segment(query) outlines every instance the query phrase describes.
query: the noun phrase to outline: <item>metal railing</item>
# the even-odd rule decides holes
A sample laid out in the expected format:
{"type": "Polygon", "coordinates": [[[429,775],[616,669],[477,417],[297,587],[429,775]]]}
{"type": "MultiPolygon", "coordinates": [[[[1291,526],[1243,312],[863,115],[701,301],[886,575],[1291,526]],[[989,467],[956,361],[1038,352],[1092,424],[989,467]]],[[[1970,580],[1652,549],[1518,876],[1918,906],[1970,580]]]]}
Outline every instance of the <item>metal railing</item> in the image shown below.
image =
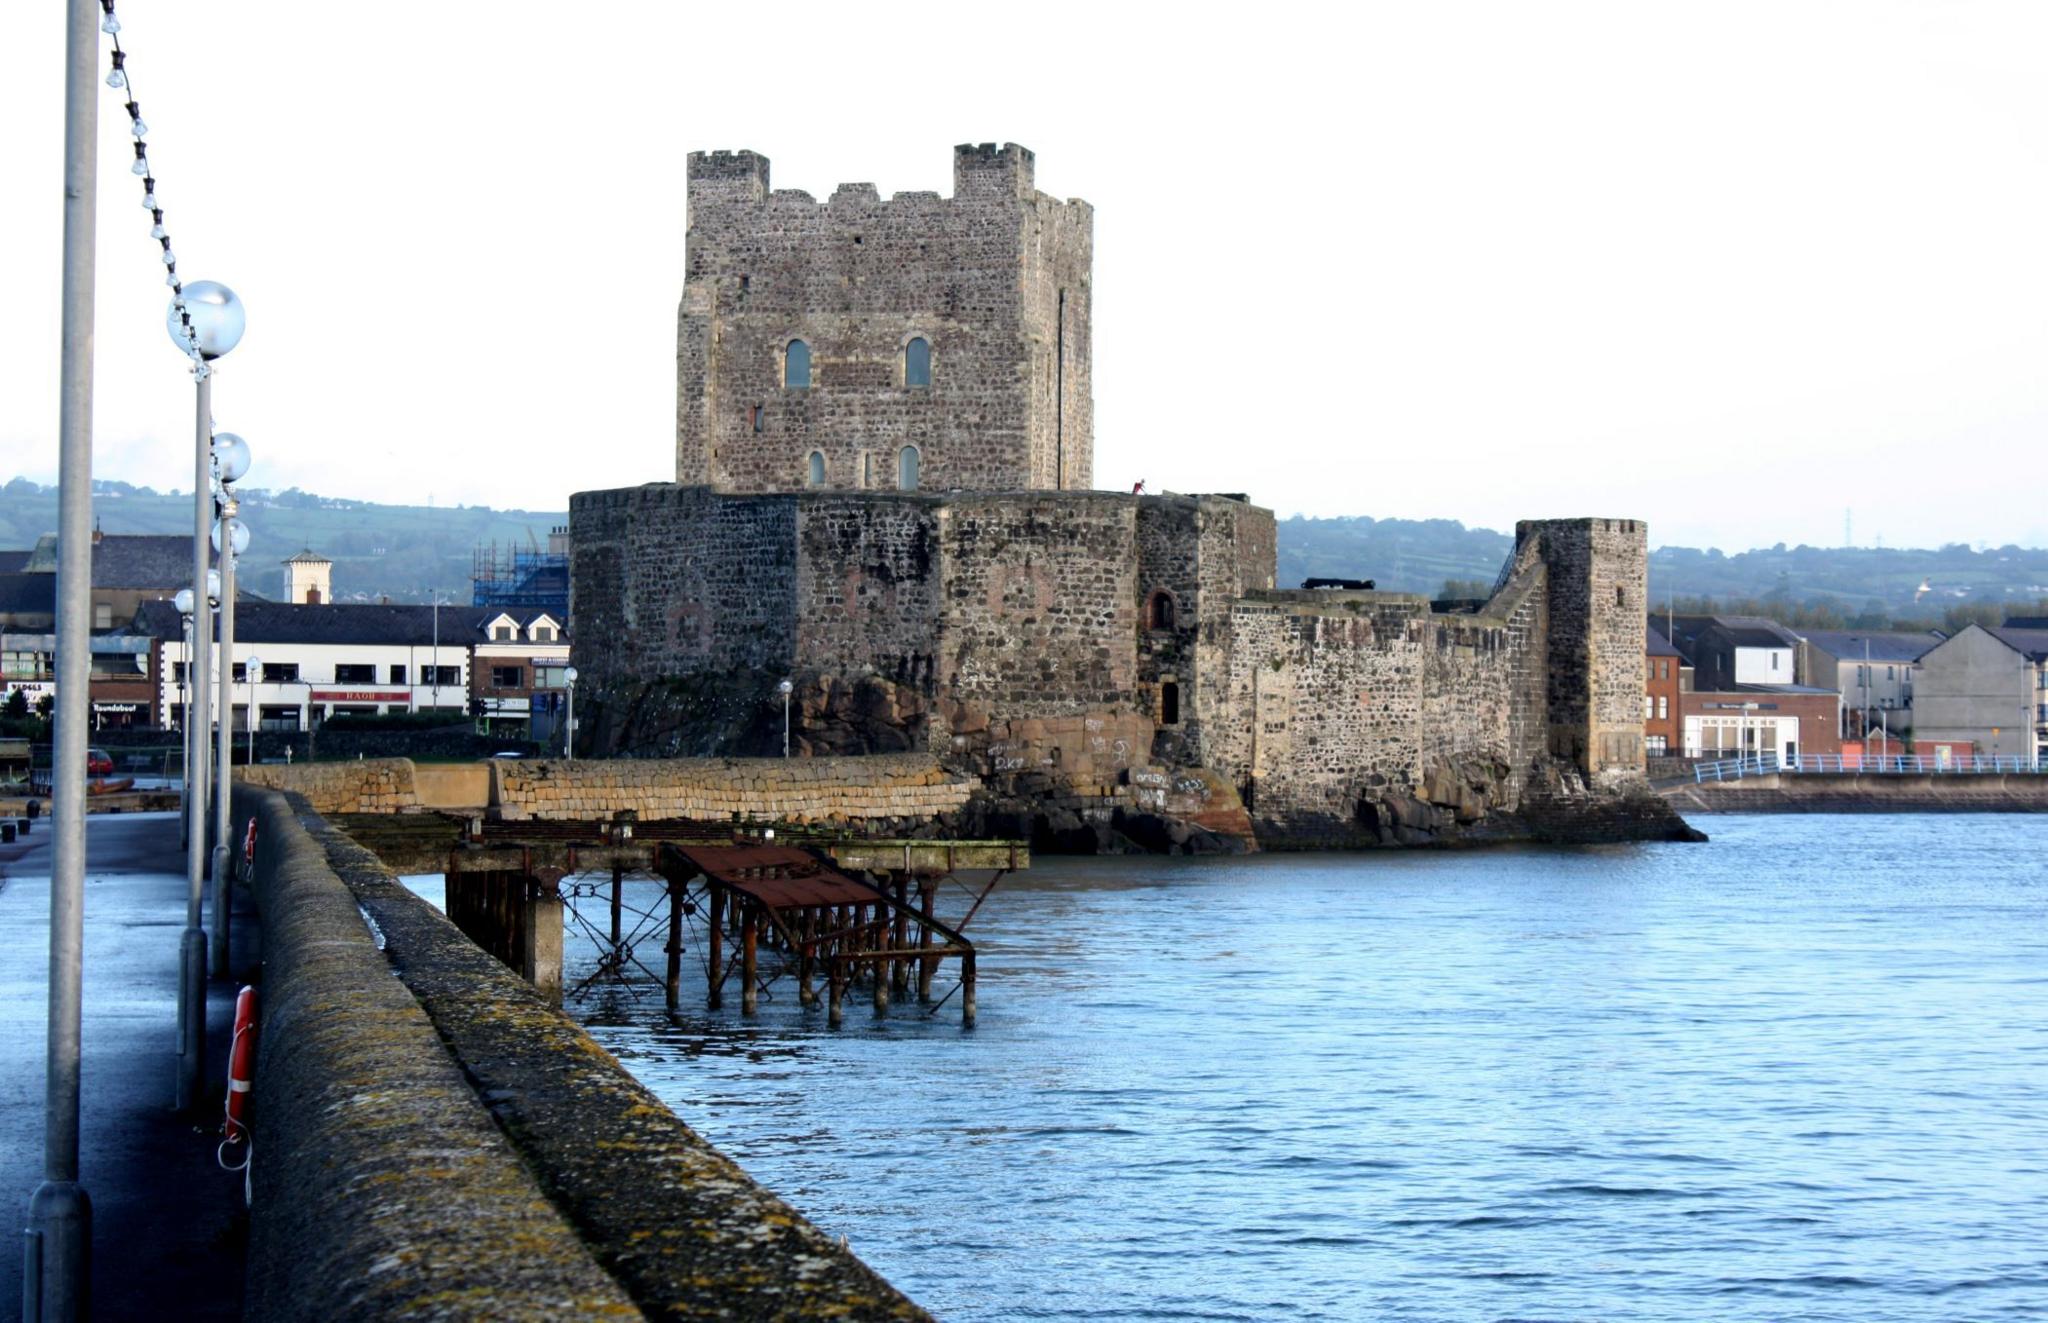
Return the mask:
{"type": "Polygon", "coordinates": [[[1740,779],[1749,776],[1787,774],[2031,774],[2046,770],[2023,755],[1982,755],[1958,753],[1947,756],[1912,755],[1804,754],[1789,757],[1773,752],[1695,763],[1695,783],[1740,779]]]}

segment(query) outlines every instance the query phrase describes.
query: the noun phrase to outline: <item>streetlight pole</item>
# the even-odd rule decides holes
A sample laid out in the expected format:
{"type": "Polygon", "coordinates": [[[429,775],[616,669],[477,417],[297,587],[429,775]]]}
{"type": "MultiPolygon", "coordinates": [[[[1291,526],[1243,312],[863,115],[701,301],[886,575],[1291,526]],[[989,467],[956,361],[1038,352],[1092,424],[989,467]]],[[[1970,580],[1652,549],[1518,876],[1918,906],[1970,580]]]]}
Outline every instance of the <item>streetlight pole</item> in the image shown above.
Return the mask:
{"type": "Polygon", "coordinates": [[[785,678],[778,684],[778,691],[783,699],[784,707],[783,755],[786,760],[790,755],[790,709],[793,686],[791,679],[785,678]]]}
{"type": "Polygon", "coordinates": [[[178,1026],[179,1049],[176,1100],[179,1110],[192,1109],[204,1094],[206,940],[202,925],[205,899],[207,781],[203,769],[210,732],[210,621],[205,614],[208,599],[216,596],[208,567],[212,507],[213,435],[211,401],[212,361],[234,349],[245,329],[245,312],[234,292],[217,282],[201,281],[184,285],[167,311],[167,330],[178,349],[198,357],[192,370],[196,385],[195,436],[194,614],[193,647],[188,671],[194,678],[188,714],[193,722],[194,765],[188,765],[187,922],[181,936],[178,1026]]]}
{"type": "Polygon", "coordinates": [[[209,530],[211,511],[211,373],[196,368],[195,461],[194,607],[192,645],[187,663],[192,695],[186,712],[193,732],[186,774],[188,791],[187,852],[187,921],[181,937],[178,1030],[179,1045],[176,1105],[182,1111],[193,1108],[202,1095],[204,1063],[205,973],[205,936],[202,925],[205,880],[208,789],[204,766],[210,735],[210,651],[212,624],[209,597],[209,530]]]}
{"type": "Polygon", "coordinates": [[[565,760],[573,760],[575,731],[574,704],[575,687],[578,677],[577,669],[573,666],[565,667],[563,674],[566,687],[566,707],[564,728],[565,736],[564,746],[565,760]]]}
{"type": "Polygon", "coordinates": [[[24,1315],[38,1323],[66,1323],[86,1317],[92,1202],[79,1179],[84,867],[91,571],[92,376],[95,263],[98,7],[92,0],[69,0],[66,11],[63,248],[61,283],[59,553],[53,777],[55,832],[50,908],[43,1179],[28,1202],[24,1255],[24,1315]]]}
{"type": "Polygon", "coordinates": [[[240,475],[230,469],[233,447],[242,444],[225,432],[215,438],[216,469],[222,483],[221,517],[215,526],[221,563],[221,582],[218,733],[216,754],[215,829],[212,862],[213,894],[211,944],[211,967],[215,979],[230,978],[229,966],[232,865],[232,746],[235,580],[237,557],[247,537],[236,518],[239,507],[232,493],[232,480],[240,475]]]}
{"type": "Polygon", "coordinates": [[[180,783],[182,828],[187,844],[192,825],[191,803],[195,762],[191,697],[194,595],[192,588],[182,588],[175,594],[174,603],[181,617],[181,640],[183,645],[179,668],[180,727],[183,744],[183,754],[180,783]]]}
{"type": "Polygon", "coordinates": [[[254,740],[258,703],[256,687],[260,682],[262,667],[260,658],[253,654],[245,661],[245,676],[249,694],[249,702],[246,708],[246,721],[247,743],[245,766],[251,767],[255,766],[254,740]]]}

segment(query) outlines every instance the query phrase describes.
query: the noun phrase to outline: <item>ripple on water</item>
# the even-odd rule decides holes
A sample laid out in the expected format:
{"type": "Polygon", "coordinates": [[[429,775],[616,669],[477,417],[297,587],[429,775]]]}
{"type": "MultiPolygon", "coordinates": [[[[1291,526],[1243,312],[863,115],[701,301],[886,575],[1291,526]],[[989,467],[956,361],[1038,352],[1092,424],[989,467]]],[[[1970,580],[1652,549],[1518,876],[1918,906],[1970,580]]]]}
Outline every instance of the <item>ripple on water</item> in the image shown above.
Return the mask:
{"type": "Polygon", "coordinates": [[[982,954],[981,1026],[963,1035],[951,1014],[852,1015],[839,1034],[782,998],[745,1026],[734,1010],[663,1019],[658,997],[602,996],[582,1008],[594,1032],[692,1124],[946,1319],[1833,1320],[1848,1323],[2048,1316],[2043,1151],[2048,1151],[2048,940],[2048,817],[1720,818],[1709,846],[1344,857],[1266,855],[1234,860],[1045,860],[998,891],[975,919],[982,954]]]}

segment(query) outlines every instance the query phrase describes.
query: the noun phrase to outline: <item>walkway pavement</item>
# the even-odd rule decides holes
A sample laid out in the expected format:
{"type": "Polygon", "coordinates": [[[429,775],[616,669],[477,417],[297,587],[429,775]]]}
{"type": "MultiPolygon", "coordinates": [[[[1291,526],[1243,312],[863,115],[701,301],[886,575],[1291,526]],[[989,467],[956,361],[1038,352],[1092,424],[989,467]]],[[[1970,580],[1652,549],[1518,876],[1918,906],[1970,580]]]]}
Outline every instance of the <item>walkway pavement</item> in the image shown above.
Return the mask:
{"type": "MultiPolygon", "coordinates": [[[[241,1176],[220,1170],[214,1156],[235,984],[219,981],[209,984],[207,1068],[210,1098],[199,1118],[174,1113],[177,955],[185,914],[184,859],[176,814],[93,815],[88,819],[83,1010],[82,1181],[93,1204],[92,1312],[96,1318],[235,1319],[240,1313],[245,1232],[241,1176]]],[[[19,1227],[42,1174],[51,824],[38,818],[28,839],[0,847],[0,1137],[0,1226],[19,1227]]],[[[0,1239],[0,1317],[12,1317],[21,1300],[22,1240],[17,1234],[0,1239]]],[[[245,965],[254,925],[237,923],[235,966],[245,965]]]]}

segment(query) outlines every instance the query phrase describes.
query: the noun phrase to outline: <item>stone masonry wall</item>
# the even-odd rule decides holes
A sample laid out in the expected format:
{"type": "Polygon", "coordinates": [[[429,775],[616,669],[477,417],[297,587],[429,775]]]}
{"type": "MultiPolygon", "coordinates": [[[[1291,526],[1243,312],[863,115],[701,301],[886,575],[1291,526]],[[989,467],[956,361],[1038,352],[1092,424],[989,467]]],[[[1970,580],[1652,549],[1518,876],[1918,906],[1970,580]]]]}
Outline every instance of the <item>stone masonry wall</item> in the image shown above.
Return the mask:
{"type": "Polygon", "coordinates": [[[1595,785],[1640,780],[1644,766],[1641,715],[1644,657],[1641,641],[1647,605],[1647,528],[1640,520],[1584,519],[1521,521],[1516,529],[1517,566],[1541,559],[1548,568],[1547,641],[1548,748],[1552,757],[1578,766],[1595,785]]]}
{"type": "Polygon", "coordinates": [[[781,759],[494,761],[491,806],[503,820],[604,817],[628,808],[647,819],[756,820],[795,822],[851,822],[902,819],[927,820],[959,810],[978,788],[975,779],[947,772],[929,755],[907,754],[849,758],[781,759]]]}
{"type": "Polygon", "coordinates": [[[1255,821],[1305,816],[1349,822],[1364,795],[1407,794],[1421,781],[1427,600],[1394,594],[1276,595],[1239,602],[1232,613],[1233,642],[1229,700],[1232,725],[1205,742],[1212,767],[1236,779],[1255,821]]]}
{"type": "Polygon", "coordinates": [[[415,785],[414,766],[410,759],[391,758],[327,763],[242,766],[235,768],[234,781],[245,785],[288,791],[304,797],[314,813],[388,813],[416,811],[422,806],[415,785]]]}
{"type": "Polygon", "coordinates": [[[1136,700],[1137,598],[1134,503],[1125,496],[1067,494],[960,496],[948,502],[941,521],[946,587],[939,670],[941,687],[957,703],[993,715],[1024,717],[1072,715],[1096,707],[1127,708],[1136,700]]]}
{"type": "Polygon", "coordinates": [[[801,499],[797,523],[796,662],[799,669],[843,676],[871,673],[929,695],[935,674],[942,603],[939,508],[935,499],[900,496],[816,495],[801,499]]]}
{"type": "Polygon", "coordinates": [[[796,617],[796,510],[787,498],[719,498],[704,489],[653,483],[644,487],[575,494],[571,500],[571,593],[580,684],[601,689],[619,678],[748,667],[786,674],[794,656],[796,617]]]}
{"type": "Polygon", "coordinates": [[[795,491],[809,486],[808,456],[820,453],[830,489],[894,489],[900,448],[919,448],[924,490],[1086,488],[1093,482],[1089,319],[1092,212],[1083,201],[1061,202],[1035,191],[1032,154],[1019,146],[956,148],[954,196],[901,192],[885,201],[873,184],[842,184],[823,205],[802,191],[770,189],[769,160],[753,152],[694,153],[689,157],[686,279],[678,323],[677,481],[737,492],[795,491]],[[930,342],[933,370],[928,388],[905,383],[903,351],[914,336],[930,342]],[[800,337],[813,354],[809,387],[785,385],[785,347],[800,337]]]}

